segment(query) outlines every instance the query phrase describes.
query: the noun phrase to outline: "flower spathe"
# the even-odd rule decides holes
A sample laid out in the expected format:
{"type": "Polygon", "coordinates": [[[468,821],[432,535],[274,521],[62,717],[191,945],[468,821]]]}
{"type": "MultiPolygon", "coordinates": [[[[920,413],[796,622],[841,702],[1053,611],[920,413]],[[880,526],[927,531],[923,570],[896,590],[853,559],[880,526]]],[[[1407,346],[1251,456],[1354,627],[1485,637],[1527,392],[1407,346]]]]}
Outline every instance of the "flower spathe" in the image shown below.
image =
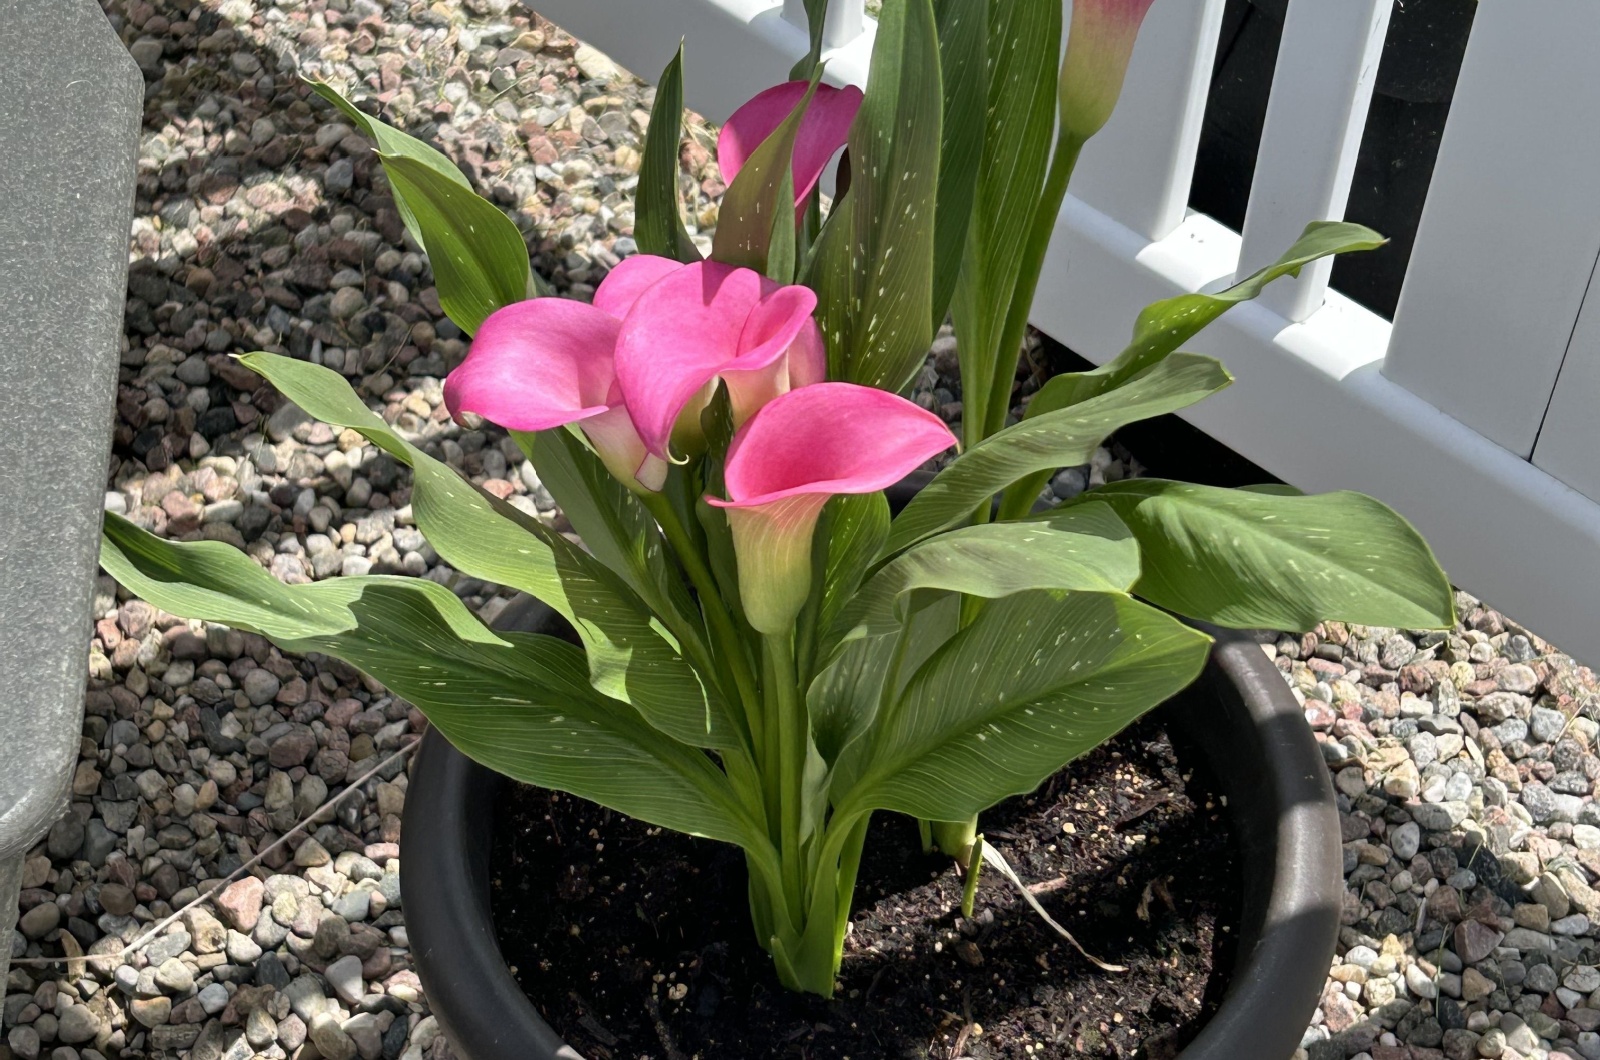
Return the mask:
{"type": "Polygon", "coordinates": [[[615,369],[615,350],[625,314],[643,289],[660,277],[660,259],[630,258],[613,270],[596,293],[596,305],[550,297],[514,303],[492,313],[475,335],[467,358],[445,379],[444,398],[452,417],[469,411],[510,430],[538,431],[576,423],[612,474],[625,483],[658,490],[665,475],[665,464],[649,456],[628,415],[615,369]]]}
{"type": "MultiPolygon", "coordinates": [[[[797,132],[793,158],[793,179],[796,202],[802,204],[818,182],[830,161],[846,144],[851,126],[864,98],[862,91],[853,85],[842,88],[819,84],[797,132]]],[[[804,97],[810,82],[796,79],[765,90],[742,105],[726,122],[718,138],[718,160],[724,182],[731,185],[749,156],[780,126],[804,97]]]]}
{"type": "Polygon", "coordinates": [[[1061,71],[1059,86],[1060,122],[1063,133],[1083,142],[1097,133],[1107,123],[1118,101],[1137,34],[1153,0],[1074,0],[1066,54],[1061,71]]]}
{"type": "Polygon", "coordinates": [[[737,558],[742,603],[751,626],[764,633],[777,634],[789,630],[810,592],[812,534],[828,497],[838,495],[880,492],[957,442],[939,417],[898,396],[876,388],[831,381],[796,389],[772,400],[736,433],[728,452],[724,475],[727,499],[707,497],[708,503],[727,510],[737,558]]]}
{"type": "Polygon", "coordinates": [[[616,266],[598,288],[593,305],[555,298],[534,299],[504,307],[490,316],[475,336],[467,358],[446,380],[444,399],[454,417],[470,411],[510,430],[538,431],[576,423],[612,473],[629,485],[658,490],[664,480],[674,426],[697,415],[719,377],[728,385],[736,427],[776,396],[823,379],[826,349],[812,314],[817,298],[807,287],[781,285],[750,270],[708,262],[687,265],[665,258],[637,254],[616,266]]]}
{"type": "Polygon", "coordinates": [[[803,285],[781,285],[750,270],[708,261],[684,265],[672,262],[673,268],[651,264],[660,276],[632,299],[617,338],[615,359],[618,380],[632,420],[648,453],[667,461],[673,430],[686,410],[693,415],[710,395],[710,384],[720,377],[728,386],[735,426],[741,425],[767,402],[792,389],[822,381],[827,360],[820,330],[812,318],[817,296],[803,285]]]}

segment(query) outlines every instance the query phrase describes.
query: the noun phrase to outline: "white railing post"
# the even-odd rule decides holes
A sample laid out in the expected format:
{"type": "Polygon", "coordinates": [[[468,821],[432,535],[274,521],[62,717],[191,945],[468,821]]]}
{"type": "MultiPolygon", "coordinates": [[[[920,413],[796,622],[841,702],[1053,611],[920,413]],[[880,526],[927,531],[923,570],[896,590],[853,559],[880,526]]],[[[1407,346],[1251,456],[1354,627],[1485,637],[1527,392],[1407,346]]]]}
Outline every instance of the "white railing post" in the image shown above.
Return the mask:
{"type": "Polygon", "coordinates": [[[1595,42],[1600,40],[1600,6],[1585,0],[1545,0],[1526,4],[1500,1],[1479,4],[1397,311],[1393,339],[1383,370],[1385,375],[1522,458],[1531,456],[1588,288],[1600,241],[1600,84],[1594,63],[1595,42]]]}
{"type": "Polygon", "coordinates": [[[1224,0],[1157,0],[1147,15],[1134,50],[1121,98],[1109,123],[1086,147],[1072,178],[1071,194],[1150,240],[1162,240],[1178,226],[1186,214],[1197,149],[1222,18],[1224,0]]]}
{"type": "MultiPolygon", "coordinates": [[[[1239,274],[1241,278],[1277,259],[1309,222],[1343,217],[1394,0],[1290,0],[1244,226],[1239,274]]],[[[1280,280],[1264,292],[1260,301],[1291,321],[1303,321],[1322,306],[1332,263],[1326,259],[1306,267],[1297,280],[1280,280]]]]}
{"type": "MultiPolygon", "coordinates": [[[[847,45],[862,34],[865,24],[864,0],[832,0],[824,27],[823,44],[825,51],[847,45]]],[[[785,0],[784,11],[785,18],[800,28],[808,30],[808,20],[803,0],[785,0]]]]}

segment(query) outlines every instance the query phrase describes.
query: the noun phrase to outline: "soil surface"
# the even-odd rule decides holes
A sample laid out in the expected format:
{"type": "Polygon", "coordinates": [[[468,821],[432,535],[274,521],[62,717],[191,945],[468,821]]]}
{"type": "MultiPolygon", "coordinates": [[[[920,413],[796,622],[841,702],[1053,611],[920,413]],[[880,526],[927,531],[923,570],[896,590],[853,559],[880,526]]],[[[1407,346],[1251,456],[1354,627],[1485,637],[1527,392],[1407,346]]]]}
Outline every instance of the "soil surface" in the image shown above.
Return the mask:
{"type": "Polygon", "coordinates": [[[973,921],[960,917],[961,876],[949,858],[923,855],[911,820],[883,812],[873,818],[835,1000],[802,997],[783,990],[750,928],[743,857],[735,848],[656,829],[571,797],[531,788],[509,788],[497,819],[493,868],[494,912],[503,954],[545,1019],[586,1058],[625,1060],[927,1060],[1064,1057],[1171,1058],[1194,1036],[1220,1003],[1238,930],[1237,852],[1216,787],[1195,750],[1169,735],[1159,711],[1050,779],[1034,795],[1012,799],[983,815],[982,828],[1054,916],[1096,957],[1130,967],[1124,974],[1100,971],[1047,928],[998,874],[984,874],[973,921]]]}

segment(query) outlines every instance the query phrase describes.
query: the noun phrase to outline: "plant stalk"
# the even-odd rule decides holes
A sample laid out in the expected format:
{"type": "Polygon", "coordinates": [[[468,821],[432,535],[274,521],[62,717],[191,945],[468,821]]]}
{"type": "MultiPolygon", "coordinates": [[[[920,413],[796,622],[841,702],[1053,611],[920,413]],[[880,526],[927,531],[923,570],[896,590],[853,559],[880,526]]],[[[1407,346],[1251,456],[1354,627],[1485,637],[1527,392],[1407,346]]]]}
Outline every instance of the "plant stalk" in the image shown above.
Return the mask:
{"type": "MultiPolygon", "coordinates": [[[[743,641],[722,598],[716,581],[670,502],[663,494],[645,491],[640,494],[641,501],[656,519],[694,586],[715,643],[733,678],[736,695],[743,709],[751,747],[758,756],[763,743],[760,697],[743,641]]],[[[715,672],[705,675],[715,681],[715,672]]]]}
{"type": "Polygon", "coordinates": [[[989,404],[984,425],[984,438],[1004,428],[1010,404],[1011,386],[1003,374],[1008,371],[1014,376],[1039,280],[1043,264],[1069,183],[1084,143],[1084,139],[1064,134],[1057,141],[1041,198],[1035,211],[1023,257],[1000,339],[999,354],[994,360],[996,374],[988,394],[989,404]]]}
{"type": "MultiPolygon", "coordinates": [[[[801,852],[803,778],[806,754],[807,720],[799,700],[791,633],[763,636],[764,672],[769,679],[766,702],[768,706],[767,732],[776,734],[776,762],[780,855],[784,864],[785,895],[795,920],[803,919],[806,900],[806,874],[801,852]]],[[[773,771],[774,763],[769,761],[766,769],[773,771]]]]}
{"type": "Polygon", "coordinates": [[[966,868],[966,876],[961,905],[962,915],[970,920],[973,916],[977,886],[979,881],[983,859],[983,837],[979,835],[974,838],[969,850],[966,868]]]}

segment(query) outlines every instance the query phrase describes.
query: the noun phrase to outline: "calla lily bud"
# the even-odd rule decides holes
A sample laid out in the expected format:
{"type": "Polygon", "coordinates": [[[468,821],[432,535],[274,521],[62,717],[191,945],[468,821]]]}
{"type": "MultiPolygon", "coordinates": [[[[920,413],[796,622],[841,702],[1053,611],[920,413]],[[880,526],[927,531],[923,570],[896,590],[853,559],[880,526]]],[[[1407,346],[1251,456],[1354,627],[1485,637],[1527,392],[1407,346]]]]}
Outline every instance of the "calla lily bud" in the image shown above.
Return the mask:
{"type": "Polygon", "coordinates": [[[1059,82],[1060,123],[1062,134],[1083,142],[1097,133],[1109,120],[1117,103],[1140,26],[1153,0],[1073,0],[1068,42],[1059,82]]]}
{"type": "Polygon", "coordinates": [[[737,558],[741,598],[749,624],[764,634],[779,634],[790,630],[810,591],[812,577],[811,548],[816,522],[831,495],[872,493],[884,489],[957,442],[940,418],[895,394],[870,387],[837,382],[805,386],[776,397],[736,433],[728,452],[724,477],[728,499],[707,498],[708,503],[726,509],[737,558]]]}

